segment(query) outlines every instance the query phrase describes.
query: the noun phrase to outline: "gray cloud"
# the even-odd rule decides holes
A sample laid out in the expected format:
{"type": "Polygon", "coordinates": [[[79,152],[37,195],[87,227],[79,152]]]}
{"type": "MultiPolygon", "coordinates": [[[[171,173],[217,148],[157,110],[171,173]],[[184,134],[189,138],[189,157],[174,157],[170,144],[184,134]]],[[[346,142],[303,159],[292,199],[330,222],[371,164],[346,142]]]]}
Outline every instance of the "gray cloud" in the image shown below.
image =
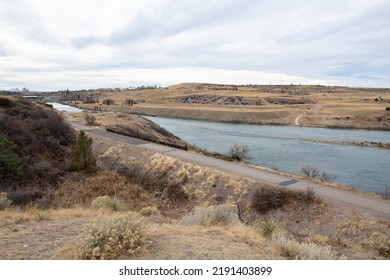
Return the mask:
{"type": "MultiPolygon", "coordinates": [[[[89,11],[93,3],[77,2],[80,7],[65,6],[69,10],[63,11],[63,18],[57,21],[55,17],[45,17],[54,11],[38,9],[39,14],[23,1],[0,3],[0,34],[6,34],[0,43],[0,56],[17,61],[4,66],[10,77],[22,75],[32,69],[44,72],[48,70],[87,73],[89,80],[94,71],[98,73],[136,69],[173,69],[184,67],[238,71],[245,70],[258,72],[260,76],[266,73],[278,73],[293,77],[306,77],[308,81],[319,80],[360,84],[367,80],[390,86],[388,79],[390,75],[390,29],[390,3],[384,0],[366,2],[347,0],[311,1],[306,0],[290,1],[277,0],[249,1],[156,1],[150,0],[146,9],[133,6],[135,11],[128,16],[130,5],[122,9],[118,8],[110,18],[89,11]],[[122,21],[115,21],[115,16],[121,17],[122,21]],[[113,27],[102,30],[102,26],[113,27]],[[71,22],[67,23],[67,13],[71,22]]],[[[102,1],[97,6],[108,9],[117,2],[102,1]]],[[[115,78],[106,81],[114,83],[115,78]]]]}

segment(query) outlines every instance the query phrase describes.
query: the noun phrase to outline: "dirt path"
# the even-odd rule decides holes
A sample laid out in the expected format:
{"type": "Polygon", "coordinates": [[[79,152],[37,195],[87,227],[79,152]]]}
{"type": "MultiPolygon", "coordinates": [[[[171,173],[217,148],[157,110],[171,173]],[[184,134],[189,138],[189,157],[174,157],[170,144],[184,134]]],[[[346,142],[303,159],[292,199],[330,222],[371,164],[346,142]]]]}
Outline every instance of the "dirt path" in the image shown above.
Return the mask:
{"type": "Polygon", "coordinates": [[[316,108],[315,108],[313,113],[317,115],[321,112],[320,111],[322,108],[323,106],[324,108],[325,104],[319,104],[321,105],[317,105],[316,108]]]}
{"type": "Polygon", "coordinates": [[[273,248],[257,235],[248,234],[245,229],[238,227],[229,228],[221,227],[188,226],[173,224],[164,224],[158,225],[154,224],[150,226],[144,249],[138,256],[139,259],[159,259],[163,260],[172,259],[188,260],[201,259],[227,259],[279,259],[275,249],[273,248]]]}
{"type": "Polygon", "coordinates": [[[299,120],[303,115],[304,114],[300,114],[295,120],[294,123],[297,127],[298,126],[300,125],[299,120]]]}
{"type": "MultiPolygon", "coordinates": [[[[66,245],[74,245],[75,241],[74,238],[80,234],[86,221],[85,219],[75,218],[69,219],[35,221],[30,221],[13,223],[0,227],[0,259],[5,260],[9,259],[18,260],[51,259],[53,256],[53,252],[66,245]]],[[[55,259],[62,258],[60,254],[55,257],[55,259]]]]}

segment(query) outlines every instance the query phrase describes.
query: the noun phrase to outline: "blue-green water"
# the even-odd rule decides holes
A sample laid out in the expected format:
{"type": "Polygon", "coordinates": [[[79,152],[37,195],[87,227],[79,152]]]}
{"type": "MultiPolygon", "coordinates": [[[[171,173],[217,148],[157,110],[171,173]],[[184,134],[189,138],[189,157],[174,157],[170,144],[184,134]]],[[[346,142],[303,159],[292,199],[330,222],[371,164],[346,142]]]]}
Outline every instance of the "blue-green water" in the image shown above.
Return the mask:
{"type": "Polygon", "coordinates": [[[146,117],[189,143],[193,144],[212,152],[226,153],[233,144],[248,145],[253,163],[270,168],[276,168],[283,172],[294,173],[300,173],[301,167],[308,164],[336,177],[335,182],[352,186],[364,191],[380,193],[390,185],[390,150],[331,144],[305,141],[307,139],[354,141],[358,142],[367,141],[390,143],[390,132],[382,131],[348,130],[279,126],[272,126],[237,124],[151,117],[146,117]]]}

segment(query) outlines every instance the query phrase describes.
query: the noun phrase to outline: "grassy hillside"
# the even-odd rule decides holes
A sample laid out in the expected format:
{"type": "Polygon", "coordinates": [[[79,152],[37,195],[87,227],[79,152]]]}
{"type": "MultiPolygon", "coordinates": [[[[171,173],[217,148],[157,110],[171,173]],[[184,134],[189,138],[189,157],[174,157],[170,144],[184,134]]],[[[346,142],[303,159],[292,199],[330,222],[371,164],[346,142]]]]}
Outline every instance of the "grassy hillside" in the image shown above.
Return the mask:
{"type": "Polygon", "coordinates": [[[16,176],[2,176],[0,179],[0,191],[6,191],[11,190],[18,191],[41,190],[49,186],[57,184],[60,177],[64,175],[67,171],[71,144],[74,142],[76,134],[59,113],[53,109],[45,105],[31,102],[20,98],[0,96],[0,134],[8,140],[13,146],[12,150],[21,168],[20,173],[16,176]]]}

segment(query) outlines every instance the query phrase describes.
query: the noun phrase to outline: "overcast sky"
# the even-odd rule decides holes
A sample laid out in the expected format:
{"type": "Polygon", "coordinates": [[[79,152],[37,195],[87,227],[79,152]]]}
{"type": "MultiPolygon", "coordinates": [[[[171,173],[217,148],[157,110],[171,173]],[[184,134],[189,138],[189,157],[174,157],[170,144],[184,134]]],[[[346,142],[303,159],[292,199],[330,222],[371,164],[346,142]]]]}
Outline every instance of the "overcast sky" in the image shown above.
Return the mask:
{"type": "Polygon", "coordinates": [[[390,87],[390,0],[181,0],[131,0],[0,0],[0,89],[19,88],[27,87],[31,90],[83,89],[105,87],[125,87],[141,85],[169,85],[184,82],[204,82],[238,84],[300,84],[313,84],[390,87]]]}

